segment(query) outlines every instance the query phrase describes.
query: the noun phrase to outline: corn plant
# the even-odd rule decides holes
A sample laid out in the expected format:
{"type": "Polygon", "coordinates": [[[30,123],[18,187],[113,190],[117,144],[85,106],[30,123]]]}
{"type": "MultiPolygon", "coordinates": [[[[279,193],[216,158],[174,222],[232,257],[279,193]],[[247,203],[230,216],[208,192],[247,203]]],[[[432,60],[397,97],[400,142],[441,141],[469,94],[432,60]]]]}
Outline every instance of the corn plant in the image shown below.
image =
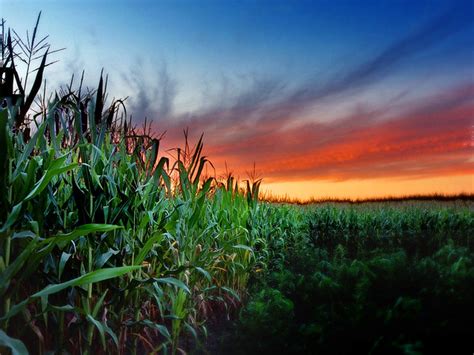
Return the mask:
{"type": "Polygon", "coordinates": [[[227,186],[204,173],[212,165],[203,154],[203,137],[191,148],[186,130],[184,148],[177,148],[175,158],[163,156],[160,151],[160,138],[153,135],[146,123],[140,130],[127,118],[125,100],[107,100],[107,78],[101,74],[96,91],[83,88],[84,72],[76,88],[72,77],[70,84],[49,97],[38,95],[50,52],[44,38],[36,42],[39,17],[31,37],[25,42],[14,36],[23,53],[17,54],[10,33],[2,44],[2,52],[8,53],[1,69],[18,78],[16,59],[22,57],[27,67],[24,82],[2,87],[0,119],[0,293],[2,301],[0,316],[0,349],[9,348],[14,352],[24,353],[28,350],[40,353],[65,350],[82,353],[111,352],[122,353],[182,351],[192,339],[196,344],[206,331],[206,321],[213,313],[236,307],[245,294],[250,272],[255,270],[258,258],[254,250],[260,239],[249,219],[257,212],[258,180],[244,193],[230,175],[227,186]],[[42,50],[41,62],[28,96],[24,96],[31,63],[42,50]],[[39,111],[31,111],[31,104],[38,97],[39,111]]]}

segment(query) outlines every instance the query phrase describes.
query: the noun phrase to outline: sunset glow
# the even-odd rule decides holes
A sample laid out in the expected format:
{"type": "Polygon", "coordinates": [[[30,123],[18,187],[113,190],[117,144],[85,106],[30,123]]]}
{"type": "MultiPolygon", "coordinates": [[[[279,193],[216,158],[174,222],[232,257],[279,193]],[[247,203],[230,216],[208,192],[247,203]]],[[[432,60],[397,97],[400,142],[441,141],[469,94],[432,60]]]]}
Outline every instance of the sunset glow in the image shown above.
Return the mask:
{"type": "Polygon", "coordinates": [[[127,97],[127,110],[138,126],[148,117],[157,136],[166,131],[161,145],[166,149],[183,144],[183,129],[188,128],[193,142],[204,132],[204,153],[214,164],[218,176],[229,170],[244,180],[254,165],[263,182],[262,189],[268,193],[298,198],[358,198],[440,193],[445,194],[474,193],[474,10],[472,1],[415,1],[366,1],[362,7],[355,1],[156,1],[70,1],[67,6],[59,6],[57,1],[16,1],[2,0],[0,10],[8,24],[21,32],[29,28],[41,9],[44,15],[41,31],[50,34],[54,47],[65,47],[75,39],[48,74],[52,87],[68,82],[71,74],[86,70],[86,83],[95,86],[101,66],[110,76],[110,96],[127,97]],[[75,15],[74,24],[66,19],[72,11],[75,15]]]}
{"type": "Polygon", "coordinates": [[[311,197],[318,199],[357,199],[387,197],[401,197],[409,195],[428,195],[433,193],[433,191],[441,191],[445,194],[451,195],[472,192],[473,184],[472,176],[465,176],[436,177],[432,178],[411,179],[389,178],[352,180],[337,182],[320,180],[287,182],[278,183],[278,182],[267,184],[264,189],[264,192],[283,197],[287,196],[299,199],[303,201],[311,197]]]}

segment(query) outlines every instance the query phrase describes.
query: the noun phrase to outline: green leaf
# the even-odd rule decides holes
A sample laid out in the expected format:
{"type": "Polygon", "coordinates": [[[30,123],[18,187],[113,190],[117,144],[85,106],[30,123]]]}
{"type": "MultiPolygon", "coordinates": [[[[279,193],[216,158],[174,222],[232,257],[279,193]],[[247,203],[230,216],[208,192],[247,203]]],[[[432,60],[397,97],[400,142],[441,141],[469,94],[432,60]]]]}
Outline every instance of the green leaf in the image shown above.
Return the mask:
{"type": "Polygon", "coordinates": [[[142,263],[148,253],[155,244],[160,243],[163,239],[163,234],[159,234],[157,235],[152,236],[154,237],[149,238],[141,249],[139,253],[135,259],[135,264],[138,265],[142,263]]]}
{"type": "Polygon", "coordinates": [[[94,263],[94,267],[97,268],[102,268],[105,263],[109,260],[112,255],[115,255],[119,253],[119,250],[116,250],[109,248],[107,252],[100,254],[96,257],[96,259],[94,263]]]}
{"type": "Polygon", "coordinates": [[[38,129],[35,133],[31,138],[23,152],[16,162],[16,166],[15,170],[13,174],[13,179],[14,179],[22,172],[24,168],[23,163],[24,162],[29,158],[38,140],[38,137],[43,136],[46,126],[46,122],[43,122],[38,128],[38,129]]]}
{"type": "Polygon", "coordinates": [[[36,236],[36,234],[31,231],[27,230],[29,231],[23,231],[14,233],[12,237],[12,239],[35,238],[36,236]]]}
{"type": "Polygon", "coordinates": [[[0,233],[2,233],[4,232],[14,224],[18,218],[20,212],[22,207],[22,203],[21,202],[14,206],[12,210],[8,216],[6,221],[2,228],[0,229],[0,233]]]}
{"type": "Polygon", "coordinates": [[[182,281],[175,278],[169,277],[164,278],[154,279],[156,282],[171,285],[173,285],[181,289],[187,293],[189,294],[191,293],[187,285],[182,282],[182,281]]]}
{"type": "Polygon", "coordinates": [[[100,335],[101,342],[104,349],[104,351],[106,347],[105,338],[105,334],[104,332],[105,330],[101,322],[100,322],[95,319],[90,315],[87,315],[87,320],[93,324],[98,330],[100,335]]]}
{"type": "Polygon", "coordinates": [[[58,272],[58,278],[60,279],[66,263],[71,256],[72,254],[64,252],[61,255],[59,263],[58,272]]]}
{"type": "Polygon", "coordinates": [[[210,282],[211,282],[211,276],[208,271],[207,271],[204,269],[200,267],[195,266],[197,267],[194,268],[199,272],[210,282]]]}
{"type": "Polygon", "coordinates": [[[184,325],[186,329],[193,337],[196,341],[198,340],[198,336],[196,330],[191,325],[186,322],[185,321],[184,325]]]}
{"type": "Polygon", "coordinates": [[[76,163],[74,163],[63,166],[63,165],[67,158],[67,155],[63,155],[63,156],[53,161],[51,165],[39,181],[35,185],[33,189],[26,197],[23,201],[27,201],[33,198],[43,191],[54,177],[58,176],[65,172],[69,171],[77,167],[79,165],[76,163]]]}
{"type": "Polygon", "coordinates": [[[123,267],[107,268],[94,271],[63,283],[50,285],[46,286],[45,288],[29,297],[23,301],[13,306],[7,314],[0,318],[2,320],[8,319],[20,312],[30,303],[42,297],[59,292],[67,288],[72,287],[82,286],[102,281],[120,276],[127,273],[141,268],[141,266],[121,266],[123,267]]]}
{"type": "Polygon", "coordinates": [[[71,312],[77,309],[73,306],[68,304],[67,305],[59,306],[48,304],[47,309],[47,311],[51,311],[49,310],[60,312],[71,312]]]}
{"type": "Polygon", "coordinates": [[[129,326],[140,325],[152,328],[157,329],[160,333],[163,336],[169,341],[171,341],[171,336],[166,326],[159,324],[147,319],[142,320],[133,322],[127,322],[126,325],[129,326]]]}
{"type": "Polygon", "coordinates": [[[55,243],[57,244],[60,243],[68,242],[77,238],[83,236],[93,233],[100,233],[109,232],[118,229],[122,228],[121,226],[106,224],[84,224],[75,229],[69,233],[61,234],[45,239],[41,241],[42,244],[55,243]]]}
{"type": "Polygon", "coordinates": [[[169,159],[165,157],[162,157],[159,162],[155,169],[154,178],[156,183],[158,183],[160,179],[160,175],[162,177],[166,187],[167,191],[171,191],[171,185],[170,176],[166,173],[165,169],[165,165],[167,170],[169,167],[169,159]]]}
{"type": "Polygon", "coordinates": [[[108,292],[108,290],[106,290],[100,298],[95,305],[93,310],[92,312],[92,316],[95,317],[96,317],[99,311],[101,306],[102,306],[106,296],[108,292]]]}
{"type": "Polygon", "coordinates": [[[11,351],[12,355],[27,355],[29,354],[27,349],[23,342],[17,339],[12,338],[7,335],[3,330],[0,330],[0,348],[3,347],[9,348],[11,351]]]}
{"type": "Polygon", "coordinates": [[[245,245],[237,244],[239,245],[234,245],[233,248],[239,249],[246,250],[252,253],[253,253],[253,249],[250,247],[245,245]]]}
{"type": "MultiPolygon", "coordinates": [[[[10,138],[8,128],[8,113],[7,109],[2,109],[0,112],[0,201],[2,206],[5,206],[7,201],[7,187],[9,183],[9,177],[8,160],[9,156],[8,147],[9,146],[8,141],[10,138]]],[[[4,212],[0,210],[0,218],[4,218],[4,212]]]]}
{"type": "Polygon", "coordinates": [[[111,328],[110,328],[105,324],[103,324],[103,326],[105,330],[111,337],[117,347],[119,346],[118,338],[116,334],[113,332],[111,328]]]}
{"type": "Polygon", "coordinates": [[[36,249],[37,243],[36,239],[31,240],[25,248],[15,259],[0,275],[0,295],[3,295],[9,285],[11,280],[16,273],[21,270],[25,263],[30,260],[30,257],[34,250],[36,249]]]}

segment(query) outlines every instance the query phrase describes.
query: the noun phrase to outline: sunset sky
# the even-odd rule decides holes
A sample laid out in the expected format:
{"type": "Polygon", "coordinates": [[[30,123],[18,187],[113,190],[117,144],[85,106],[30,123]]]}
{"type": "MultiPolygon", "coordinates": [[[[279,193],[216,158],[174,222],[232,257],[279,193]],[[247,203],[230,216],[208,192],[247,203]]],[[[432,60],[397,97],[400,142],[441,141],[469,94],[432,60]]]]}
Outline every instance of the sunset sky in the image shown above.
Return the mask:
{"type": "Polygon", "coordinates": [[[55,89],[85,69],[87,84],[96,87],[102,67],[109,76],[109,95],[128,98],[127,110],[137,123],[150,118],[157,134],[166,133],[163,143],[167,148],[182,144],[182,130],[187,126],[194,140],[204,131],[205,153],[221,173],[225,166],[245,180],[254,163],[264,181],[263,188],[275,194],[302,198],[317,197],[358,198],[409,194],[474,192],[474,1],[289,1],[209,1],[205,0],[133,1],[42,1],[0,0],[0,16],[21,35],[33,27],[38,11],[43,10],[39,33],[48,35],[53,48],[68,48],[55,56],[60,62],[47,68],[48,87],[55,89]]]}

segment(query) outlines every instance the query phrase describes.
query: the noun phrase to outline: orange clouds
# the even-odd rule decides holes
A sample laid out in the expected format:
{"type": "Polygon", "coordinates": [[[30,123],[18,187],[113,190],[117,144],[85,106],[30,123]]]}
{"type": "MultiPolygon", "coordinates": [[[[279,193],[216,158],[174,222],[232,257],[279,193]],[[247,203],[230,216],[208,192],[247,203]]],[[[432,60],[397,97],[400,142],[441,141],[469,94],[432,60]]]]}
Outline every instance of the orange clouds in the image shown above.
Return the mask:
{"type": "Polygon", "coordinates": [[[341,181],[357,179],[408,177],[417,179],[444,176],[465,175],[474,174],[472,131],[474,116],[474,85],[467,84],[419,103],[387,112],[381,110],[354,114],[328,122],[317,122],[317,112],[314,121],[301,122],[297,118],[298,110],[294,111],[282,105],[263,110],[259,119],[247,119],[216,112],[181,121],[165,122],[172,128],[164,144],[171,146],[180,143],[178,125],[188,125],[193,134],[205,133],[205,152],[217,167],[222,169],[225,163],[236,173],[243,177],[255,162],[258,170],[268,183],[308,180],[326,180],[341,181]]]}

